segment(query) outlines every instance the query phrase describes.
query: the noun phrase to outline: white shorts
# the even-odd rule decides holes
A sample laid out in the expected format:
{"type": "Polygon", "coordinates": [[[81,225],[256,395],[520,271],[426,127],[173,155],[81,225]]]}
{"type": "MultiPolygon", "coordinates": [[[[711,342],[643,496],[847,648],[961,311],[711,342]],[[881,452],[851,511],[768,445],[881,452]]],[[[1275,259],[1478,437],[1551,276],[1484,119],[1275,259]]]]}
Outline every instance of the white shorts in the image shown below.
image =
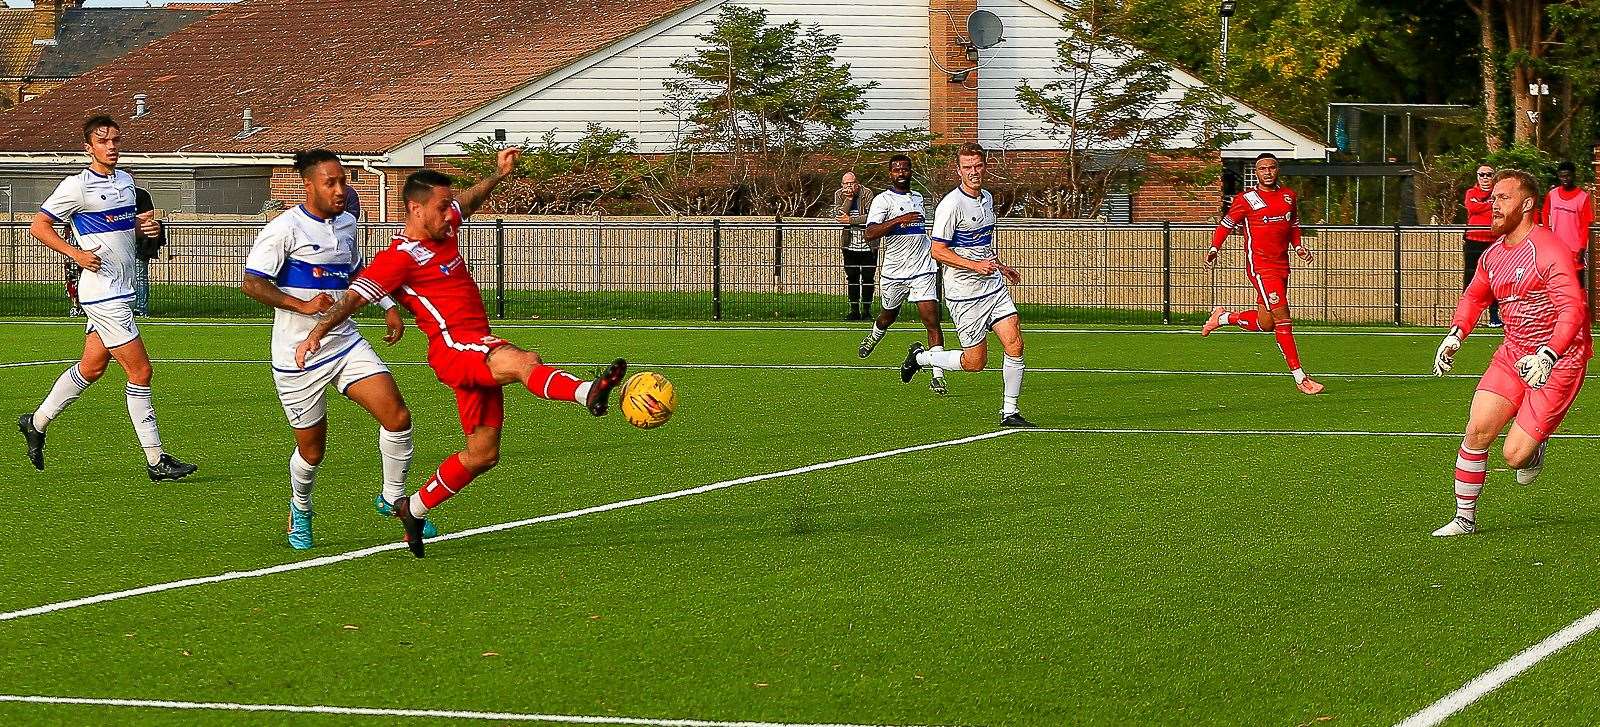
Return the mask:
{"type": "Polygon", "coordinates": [[[324,420],[326,411],[326,389],[332,383],[342,395],[350,386],[363,379],[380,374],[388,374],[389,370],[368,342],[361,340],[342,356],[313,364],[312,368],[301,371],[285,371],[274,367],[273,375],[279,397],[291,426],[297,429],[311,428],[324,420]]]}
{"type": "Polygon", "coordinates": [[[82,305],[87,320],[85,334],[98,333],[104,346],[109,349],[116,348],[137,339],[140,334],[134,320],[132,308],[133,293],[125,296],[82,305]]]}
{"type": "Polygon", "coordinates": [[[983,342],[994,324],[1008,317],[1019,315],[1008,288],[1002,286],[999,290],[984,296],[968,300],[946,300],[945,304],[950,313],[956,329],[959,342],[962,348],[975,346],[983,342]]]}
{"type": "Polygon", "coordinates": [[[883,310],[895,310],[908,301],[914,303],[937,300],[937,270],[908,279],[880,278],[880,287],[882,306],[883,310]]]}

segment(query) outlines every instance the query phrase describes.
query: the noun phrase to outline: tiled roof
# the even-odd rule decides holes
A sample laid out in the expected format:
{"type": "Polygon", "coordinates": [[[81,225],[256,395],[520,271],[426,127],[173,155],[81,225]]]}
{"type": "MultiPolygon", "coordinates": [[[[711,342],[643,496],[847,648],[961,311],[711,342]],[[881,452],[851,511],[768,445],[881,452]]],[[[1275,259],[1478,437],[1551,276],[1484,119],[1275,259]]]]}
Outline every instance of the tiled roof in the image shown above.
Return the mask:
{"type": "Polygon", "coordinates": [[[64,12],[59,20],[55,46],[45,48],[33,70],[33,77],[44,79],[72,78],[174,32],[211,14],[208,10],[169,10],[158,8],[89,8],[75,7],[64,12]]]}
{"type": "Polygon", "coordinates": [[[395,148],[701,0],[339,0],[246,0],[93,70],[43,96],[0,114],[0,152],[79,151],[78,119],[102,111],[122,119],[131,152],[278,153],[319,146],[350,154],[379,154],[395,148]],[[150,113],[139,119],[128,119],[136,92],[148,95],[150,113]],[[242,111],[248,107],[261,131],[239,140],[242,111]]]}
{"type": "Polygon", "coordinates": [[[34,21],[33,11],[26,9],[0,9],[0,78],[19,78],[29,74],[39,53],[39,49],[33,45],[34,21]]]}

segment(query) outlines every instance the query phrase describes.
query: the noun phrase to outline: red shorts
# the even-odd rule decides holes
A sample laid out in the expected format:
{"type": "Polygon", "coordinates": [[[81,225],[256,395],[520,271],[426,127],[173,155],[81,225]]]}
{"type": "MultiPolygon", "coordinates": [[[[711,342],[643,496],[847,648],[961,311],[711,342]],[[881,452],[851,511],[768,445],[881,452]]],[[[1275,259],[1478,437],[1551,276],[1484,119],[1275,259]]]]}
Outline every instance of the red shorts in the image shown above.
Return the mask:
{"type": "Polygon", "coordinates": [[[1480,380],[1476,390],[1491,392],[1503,397],[1517,407],[1515,421],[1520,428],[1540,442],[1547,440],[1556,430],[1576,398],[1583,384],[1587,366],[1555,369],[1545,386],[1536,390],[1530,388],[1516,373],[1515,364],[1519,356],[1503,344],[1493,356],[1489,367],[1480,380]]]}
{"type": "Polygon", "coordinates": [[[1287,273],[1270,272],[1256,273],[1247,271],[1247,275],[1257,296],[1258,304],[1270,310],[1286,306],[1287,280],[1287,273]]]}
{"type": "Polygon", "coordinates": [[[439,339],[430,343],[428,362],[439,380],[454,391],[463,432],[469,435],[479,426],[502,428],[504,417],[502,389],[487,365],[487,358],[490,352],[509,343],[495,336],[485,336],[478,340],[468,342],[456,341],[453,346],[439,339]]]}

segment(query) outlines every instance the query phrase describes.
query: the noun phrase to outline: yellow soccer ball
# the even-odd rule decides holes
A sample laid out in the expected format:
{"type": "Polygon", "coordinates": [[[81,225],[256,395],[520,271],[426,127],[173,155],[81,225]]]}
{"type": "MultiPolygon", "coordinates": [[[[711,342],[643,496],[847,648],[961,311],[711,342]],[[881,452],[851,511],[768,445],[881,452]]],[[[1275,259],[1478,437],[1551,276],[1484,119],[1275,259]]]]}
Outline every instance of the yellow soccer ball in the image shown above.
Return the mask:
{"type": "Polygon", "coordinates": [[[666,423],[676,409],[677,400],[673,384],[662,375],[652,372],[641,372],[633,375],[624,383],[620,395],[621,410],[627,421],[634,426],[644,429],[651,429],[666,423]]]}

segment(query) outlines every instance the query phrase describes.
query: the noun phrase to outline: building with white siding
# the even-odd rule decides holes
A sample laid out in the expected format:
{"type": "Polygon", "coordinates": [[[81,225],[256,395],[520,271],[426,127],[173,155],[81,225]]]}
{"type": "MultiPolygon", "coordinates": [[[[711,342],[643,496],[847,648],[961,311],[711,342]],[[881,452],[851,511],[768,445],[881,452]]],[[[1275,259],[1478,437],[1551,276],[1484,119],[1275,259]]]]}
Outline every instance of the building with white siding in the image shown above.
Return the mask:
{"type": "MultiPolygon", "coordinates": [[[[661,111],[664,83],[673,76],[671,62],[691,53],[725,4],[761,6],[771,22],[814,23],[843,39],[836,59],[849,64],[856,80],[877,82],[856,125],[863,133],[925,127],[949,141],[975,140],[995,149],[1044,154],[1060,147],[1014,100],[1021,81],[1049,82],[1063,8],[1054,0],[854,0],[846,2],[783,0],[439,0],[427,6],[403,0],[246,0],[0,116],[0,177],[59,172],[75,163],[82,144],[69,120],[108,110],[124,119],[131,146],[125,165],[203,178],[225,168],[256,179],[259,196],[288,197],[297,186],[282,172],[290,154],[316,145],[338,151],[364,171],[358,184],[379,216],[398,212],[397,186],[406,173],[421,166],[444,166],[469,142],[484,138],[537,139],[550,132],[564,142],[579,138],[591,122],[631,133],[644,153],[669,150],[680,130],[679,121],[661,111]],[[1005,42],[983,53],[983,68],[957,84],[938,68],[971,65],[954,31],[979,7],[995,13],[1006,23],[1005,42]],[[145,94],[150,113],[129,120],[134,94],[145,94]]],[[[1267,150],[1288,158],[1323,158],[1323,145],[1239,102],[1246,138],[1224,149],[1224,157],[1250,157],[1267,150]]],[[[1166,198],[1133,206],[1133,217],[1201,217],[1215,210],[1215,190],[1199,190],[1194,204],[1177,212],[1166,198]]],[[[1181,85],[1200,82],[1176,68],[1172,75],[1181,85]]]]}

